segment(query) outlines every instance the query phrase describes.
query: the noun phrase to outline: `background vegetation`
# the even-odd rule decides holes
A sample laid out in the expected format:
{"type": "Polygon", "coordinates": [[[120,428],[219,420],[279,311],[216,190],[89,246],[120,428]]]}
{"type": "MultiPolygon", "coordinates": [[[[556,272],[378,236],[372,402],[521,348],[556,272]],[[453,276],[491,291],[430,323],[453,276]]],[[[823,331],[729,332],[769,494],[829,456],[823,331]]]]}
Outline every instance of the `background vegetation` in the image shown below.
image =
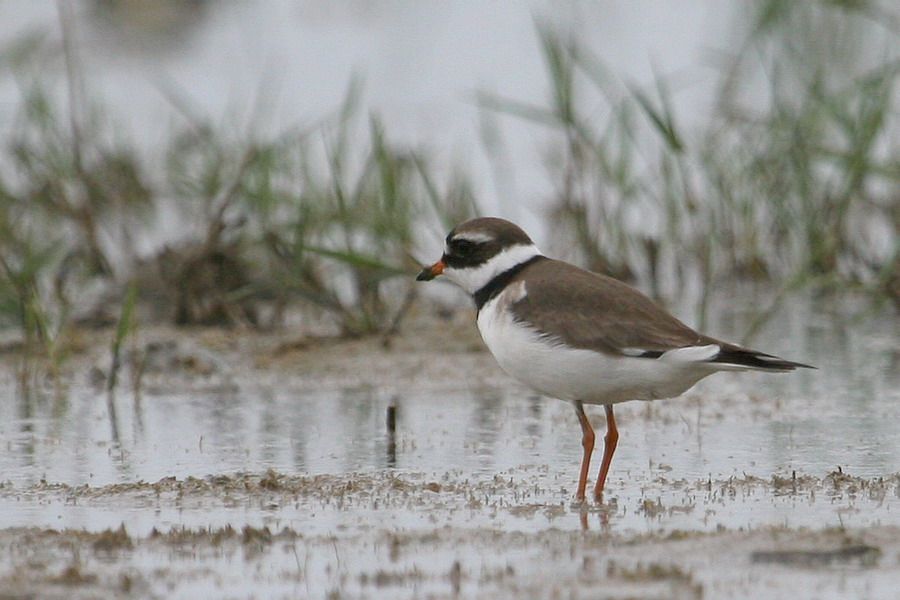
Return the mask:
{"type": "MultiPolygon", "coordinates": [[[[45,357],[55,369],[64,358],[72,325],[121,323],[113,352],[118,361],[123,307],[144,316],[183,325],[275,327],[291,315],[328,321],[343,336],[393,332],[414,300],[415,249],[424,230],[430,237],[479,212],[466,173],[437,164],[422,151],[393,144],[379,117],[361,107],[361,85],[351,81],[343,105],[312,129],[262,137],[252,129],[237,131],[190,112],[172,95],[172,108],[184,117],[183,125],[171,131],[162,158],[116,137],[104,108],[95,104],[81,79],[77,54],[62,18],[63,44],[56,50],[42,38],[25,38],[1,53],[5,76],[15,78],[22,92],[16,128],[0,149],[0,321],[19,330],[25,357],[45,357]],[[142,256],[137,247],[164,214],[174,214],[191,234],[182,243],[142,256]],[[56,102],[43,72],[51,61],[65,64],[67,102],[56,102]]],[[[537,24],[553,96],[545,106],[481,93],[483,110],[528,120],[559,134],[548,165],[557,192],[546,200],[555,244],[574,243],[578,260],[590,268],[647,284],[660,299],[699,289],[701,310],[717,283],[742,279],[763,281],[782,293],[806,286],[822,289],[854,287],[900,303],[900,164],[897,92],[900,15],[880,4],[861,1],[796,2],[772,0],[748,4],[733,53],[721,59],[714,108],[698,126],[687,127],[674,111],[670,82],[660,76],[648,88],[620,81],[583,43],[545,24],[537,24]],[[761,80],[767,83],[764,96],[746,94],[761,80]]]]}
{"type": "Polygon", "coordinates": [[[671,297],[696,284],[702,297],[700,315],[711,290],[721,281],[739,279],[764,280],[779,289],[857,287],[897,300],[900,293],[900,157],[897,84],[900,67],[900,15],[868,2],[787,2],[774,0],[748,4],[736,29],[742,33],[733,52],[719,59],[717,90],[707,117],[690,129],[674,111],[670,82],[660,76],[647,88],[620,81],[585,44],[540,25],[540,36],[553,93],[546,107],[483,94],[482,106],[559,131],[549,167],[557,182],[555,195],[548,199],[556,237],[578,248],[579,257],[588,267],[626,279],[640,278],[660,297],[671,297]]]}

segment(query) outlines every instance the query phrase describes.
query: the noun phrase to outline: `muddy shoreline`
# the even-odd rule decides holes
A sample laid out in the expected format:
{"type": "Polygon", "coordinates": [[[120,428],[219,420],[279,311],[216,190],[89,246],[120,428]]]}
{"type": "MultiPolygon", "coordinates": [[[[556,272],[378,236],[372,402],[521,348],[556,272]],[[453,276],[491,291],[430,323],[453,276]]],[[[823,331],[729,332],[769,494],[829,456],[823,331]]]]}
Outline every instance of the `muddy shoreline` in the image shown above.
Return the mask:
{"type": "MultiPolygon", "coordinates": [[[[1,437],[6,449],[0,493],[0,598],[268,598],[571,597],[650,598],[771,597],[890,598],[900,582],[900,481],[895,454],[896,390],[888,371],[837,372],[820,356],[821,372],[793,377],[724,376],[707,380],[679,400],[621,405],[617,413],[622,438],[604,504],[572,505],[574,478],[580,451],[577,424],[567,404],[535,396],[502,374],[481,344],[466,310],[437,321],[414,313],[399,337],[338,340],[270,333],[149,328],[142,331],[125,363],[115,398],[118,440],[112,439],[103,382],[108,363],[108,331],[85,331],[65,368],[62,400],[46,382],[27,403],[15,392],[15,347],[6,346],[3,386],[9,395],[1,437]],[[131,388],[129,370],[141,359],[141,390],[131,388]],[[393,411],[396,432],[387,431],[387,411],[393,411]]],[[[864,338],[870,346],[891,347],[888,331],[864,338]]]]}
{"type": "Polygon", "coordinates": [[[290,528],[276,529],[248,527],[155,532],[143,537],[130,536],[124,528],[93,533],[76,530],[5,529],[0,536],[0,549],[10,567],[1,578],[5,598],[188,597],[198,589],[219,597],[436,597],[495,597],[521,593],[531,597],[695,598],[716,597],[804,597],[814,590],[822,597],[888,597],[898,575],[900,528],[797,530],[773,527],[754,531],[631,536],[621,536],[604,532],[576,532],[550,529],[539,533],[439,528],[429,532],[388,532],[309,536],[290,528]]]}

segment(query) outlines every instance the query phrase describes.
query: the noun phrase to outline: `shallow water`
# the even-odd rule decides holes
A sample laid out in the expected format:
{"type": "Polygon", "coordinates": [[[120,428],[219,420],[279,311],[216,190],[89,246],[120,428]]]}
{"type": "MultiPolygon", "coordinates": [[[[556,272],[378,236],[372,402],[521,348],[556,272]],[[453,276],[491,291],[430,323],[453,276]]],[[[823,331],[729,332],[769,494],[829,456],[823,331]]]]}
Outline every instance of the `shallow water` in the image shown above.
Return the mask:
{"type": "MultiPolygon", "coordinates": [[[[339,591],[391,598],[400,589],[453,595],[458,588],[487,595],[519,580],[504,578],[504,564],[521,572],[543,562],[537,549],[555,536],[588,562],[602,540],[664,540],[690,532],[759,532],[763,537],[748,537],[739,558],[745,561],[771,528],[792,532],[838,528],[854,531],[900,527],[898,332],[897,319],[889,313],[861,312],[848,321],[846,303],[799,301],[768,324],[753,345],[820,367],[787,375],[723,374],[710,377],[681,399],[616,406],[620,438],[603,505],[571,505],[581,452],[579,426],[569,404],[536,396],[503,375],[466,327],[467,313],[444,325],[464,338],[456,342],[443,331],[415,328],[387,351],[376,341],[330,344],[294,352],[277,350],[280,340],[235,341],[228,333],[198,335],[163,331],[145,331],[143,339],[169,340],[173,361],[148,372],[139,398],[128,389],[126,368],[115,402],[117,427],[112,428],[105,392],[86,383],[89,364],[106,365],[105,352],[73,360],[71,384],[61,400],[49,394],[22,399],[7,371],[0,406],[0,473],[0,523],[14,539],[22,526],[97,532],[125,525],[129,535],[141,537],[156,531],[211,531],[248,526],[289,533],[290,539],[267,542],[257,555],[239,540],[230,552],[195,540],[195,562],[184,563],[168,542],[139,541],[125,559],[84,561],[101,576],[114,566],[146,572],[164,563],[174,581],[190,564],[216,574],[213,578],[195,573],[177,586],[179,596],[231,586],[243,596],[339,591]],[[387,536],[398,536],[414,551],[384,576],[387,536]],[[526,535],[523,548],[515,552],[486,533],[526,535]],[[393,450],[385,423],[390,405],[398,411],[393,450]],[[603,535],[599,538],[564,537],[586,529],[603,535]],[[452,573],[462,559],[468,584],[452,573]]],[[[688,589],[720,585],[752,595],[760,589],[720,581],[723,572],[681,562],[690,575],[688,589]]],[[[745,312],[719,310],[711,328],[722,337],[734,337],[748,321],[745,312]]],[[[721,536],[691,542],[713,562],[721,536]]],[[[876,577],[876,592],[900,581],[900,573],[890,569],[876,577]]],[[[601,570],[616,570],[613,557],[628,556],[629,541],[614,553],[604,552],[601,570]]],[[[679,574],[664,574],[661,598],[686,581],[679,574]]],[[[785,570],[777,587],[788,598],[797,578],[785,570]]],[[[597,431],[605,429],[601,409],[588,407],[597,431]]],[[[46,564],[67,564],[51,545],[46,564]]],[[[530,589],[544,592],[547,581],[534,580],[530,589]]],[[[634,581],[631,573],[620,580],[625,592],[634,581]]],[[[673,555],[663,550],[658,559],[667,566],[673,555]]],[[[628,568],[640,568],[642,555],[637,553],[628,568]]],[[[598,447],[591,477],[600,464],[598,447]]]]}
{"type": "MultiPolygon", "coordinates": [[[[322,362],[332,368],[252,370],[241,353],[208,358],[217,365],[212,375],[151,373],[139,399],[124,385],[115,398],[119,443],[114,442],[105,392],[74,381],[64,400],[18,398],[8,373],[0,422],[0,443],[8,449],[0,458],[3,479],[18,490],[41,482],[98,486],[116,483],[275,470],[287,474],[375,474],[389,471],[429,479],[488,481],[498,475],[541,490],[539,502],[568,503],[581,456],[580,431],[570,405],[529,393],[499,372],[486,352],[380,352],[377,347],[345,351],[338,344],[322,362]],[[456,359],[456,371],[443,367],[444,375],[413,378],[417,361],[450,364],[456,359]],[[397,406],[395,450],[390,452],[385,416],[389,405],[397,406]],[[395,354],[399,361],[396,375],[380,364],[391,365],[395,354]],[[370,365],[366,353],[379,352],[380,363],[370,365]]],[[[851,326],[808,312],[802,338],[777,339],[776,333],[794,328],[797,313],[787,313],[769,325],[756,345],[816,364],[820,369],[783,375],[719,373],[678,400],[620,404],[616,409],[621,434],[606,497],[627,505],[641,498],[672,493],[656,480],[691,482],[798,474],[822,477],[838,468],[857,477],[872,478],[900,472],[900,439],[895,426],[900,416],[900,381],[896,372],[898,323],[890,316],[873,315],[851,326]]],[[[747,507],[726,520],[729,527],[784,520],[783,509],[754,507],[751,498],[747,507]]],[[[47,521],[40,511],[20,524],[67,526],[67,510],[47,521]]],[[[832,513],[806,509],[791,517],[800,524],[832,513]]],[[[598,433],[605,429],[601,409],[588,407],[598,433]]],[[[634,528],[640,523],[625,518],[620,525],[634,528]]]]}

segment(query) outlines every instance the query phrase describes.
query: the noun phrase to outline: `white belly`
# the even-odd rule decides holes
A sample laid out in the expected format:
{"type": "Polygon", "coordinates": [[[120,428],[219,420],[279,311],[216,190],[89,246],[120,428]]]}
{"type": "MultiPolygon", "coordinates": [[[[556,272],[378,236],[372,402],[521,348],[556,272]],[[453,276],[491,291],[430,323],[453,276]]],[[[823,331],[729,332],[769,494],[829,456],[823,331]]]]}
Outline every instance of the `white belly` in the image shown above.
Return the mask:
{"type": "Polygon", "coordinates": [[[525,291],[523,282],[509,287],[483,307],[478,316],[477,325],[484,341],[502,368],[510,375],[543,394],[565,400],[596,404],[612,404],[630,400],[650,400],[678,396],[704,377],[717,370],[711,365],[680,361],[615,356],[587,350],[569,348],[556,341],[547,339],[525,325],[515,322],[506,307],[523,296],[525,291]]]}

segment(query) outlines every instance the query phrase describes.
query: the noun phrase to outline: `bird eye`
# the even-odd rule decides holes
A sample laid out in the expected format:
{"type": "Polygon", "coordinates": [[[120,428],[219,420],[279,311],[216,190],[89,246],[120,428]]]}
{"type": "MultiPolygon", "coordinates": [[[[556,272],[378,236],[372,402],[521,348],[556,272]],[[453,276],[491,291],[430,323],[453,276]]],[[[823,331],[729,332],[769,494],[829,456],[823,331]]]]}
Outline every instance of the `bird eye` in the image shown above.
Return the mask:
{"type": "Polygon", "coordinates": [[[451,242],[451,249],[454,254],[463,255],[469,254],[474,248],[476,244],[468,240],[462,239],[458,239],[451,242]]]}

